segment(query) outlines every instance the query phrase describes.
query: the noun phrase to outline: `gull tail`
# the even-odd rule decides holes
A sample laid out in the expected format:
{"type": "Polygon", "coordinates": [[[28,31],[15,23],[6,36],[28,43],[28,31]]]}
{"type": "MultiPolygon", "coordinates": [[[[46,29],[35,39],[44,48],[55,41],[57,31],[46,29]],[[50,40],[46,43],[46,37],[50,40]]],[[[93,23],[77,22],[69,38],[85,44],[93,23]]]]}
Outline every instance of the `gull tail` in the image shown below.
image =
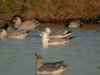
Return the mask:
{"type": "Polygon", "coordinates": [[[32,31],[26,31],[26,33],[30,33],[32,31]]]}
{"type": "Polygon", "coordinates": [[[62,36],[65,35],[69,35],[73,32],[71,31],[65,31],[62,35],[62,36]]]}
{"type": "Polygon", "coordinates": [[[63,66],[64,68],[69,67],[71,66],[68,64],[63,64],[63,66]]]}
{"type": "Polygon", "coordinates": [[[68,37],[68,40],[75,38],[77,36],[71,36],[73,37],[68,37]]]}
{"type": "Polygon", "coordinates": [[[71,34],[72,32],[73,31],[69,31],[65,34],[71,34]]]}

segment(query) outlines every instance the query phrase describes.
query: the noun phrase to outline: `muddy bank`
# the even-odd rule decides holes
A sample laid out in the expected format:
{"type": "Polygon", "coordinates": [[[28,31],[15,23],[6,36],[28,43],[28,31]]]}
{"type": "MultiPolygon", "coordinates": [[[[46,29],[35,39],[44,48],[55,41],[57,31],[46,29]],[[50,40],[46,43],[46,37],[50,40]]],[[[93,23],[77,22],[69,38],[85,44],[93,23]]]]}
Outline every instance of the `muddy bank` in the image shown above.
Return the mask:
{"type": "Polygon", "coordinates": [[[41,23],[38,27],[37,25],[37,29],[44,29],[46,27],[54,28],[63,29],[65,28],[64,24],[60,23],[59,24],[47,23],[41,23]]]}
{"type": "MultiPolygon", "coordinates": [[[[44,29],[46,27],[55,28],[60,29],[64,29],[69,27],[65,27],[67,26],[63,23],[41,23],[35,28],[40,29],[44,29]]],[[[79,28],[84,29],[95,29],[100,28],[100,24],[92,24],[94,23],[90,24],[86,23],[84,25],[83,23],[81,27],[77,27],[79,28]]],[[[8,22],[4,20],[0,20],[0,29],[6,26],[7,24],[11,27],[15,27],[13,22],[10,21],[8,22]]],[[[97,31],[100,32],[100,30],[97,31]]]]}
{"type": "MultiPolygon", "coordinates": [[[[39,29],[44,29],[46,27],[54,28],[61,29],[66,29],[68,27],[64,27],[66,26],[62,23],[57,24],[49,23],[42,23],[36,28],[39,29]]],[[[84,29],[88,29],[88,30],[100,28],[100,24],[83,24],[81,28],[80,26],[79,28],[84,29]]],[[[100,32],[99,29],[98,32],[100,32]]]]}
{"type": "Polygon", "coordinates": [[[84,24],[82,27],[82,29],[95,29],[100,28],[100,24],[84,24]]]}

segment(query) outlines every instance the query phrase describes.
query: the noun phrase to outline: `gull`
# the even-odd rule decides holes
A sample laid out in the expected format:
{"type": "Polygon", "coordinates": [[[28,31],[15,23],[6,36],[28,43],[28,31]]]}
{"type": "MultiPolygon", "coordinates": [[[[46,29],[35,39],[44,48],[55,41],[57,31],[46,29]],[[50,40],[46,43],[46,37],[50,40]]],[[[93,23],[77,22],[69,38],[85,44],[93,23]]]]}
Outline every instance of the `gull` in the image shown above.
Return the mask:
{"type": "Polygon", "coordinates": [[[1,29],[0,32],[0,39],[23,39],[27,36],[30,31],[16,31],[9,33],[4,29],[1,29]]]}
{"type": "Polygon", "coordinates": [[[15,26],[17,29],[26,30],[31,30],[37,27],[39,23],[37,22],[39,21],[33,20],[27,20],[23,22],[22,21],[20,17],[15,17],[13,20],[14,23],[15,21],[15,26]]]}
{"type": "Polygon", "coordinates": [[[69,38],[50,38],[48,33],[44,32],[42,32],[41,35],[42,39],[42,43],[44,46],[49,45],[62,45],[68,42],[69,40],[69,38]]]}
{"type": "Polygon", "coordinates": [[[46,27],[45,29],[45,33],[46,31],[50,36],[52,38],[59,38],[66,37],[71,34],[71,31],[63,30],[65,31],[58,31],[55,33],[56,32],[52,33],[50,28],[48,27],[46,27]]]}
{"type": "Polygon", "coordinates": [[[80,21],[81,20],[72,20],[69,24],[69,28],[77,28],[81,26],[80,21]]]}
{"type": "Polygon", "coordinates": [[[64,64],[64,62],[63,61],[55,62],[47,62],[45,63],[42,56],[41,56],[37,54],[35,54],[36,58],[36,64],[37,70],[37,74],[42,75],[46,75],[51,74],[49,75],[54,74],[62,74],[65,70],[68,66],[69,68],[69,65],[68,64],[64,64]]]}

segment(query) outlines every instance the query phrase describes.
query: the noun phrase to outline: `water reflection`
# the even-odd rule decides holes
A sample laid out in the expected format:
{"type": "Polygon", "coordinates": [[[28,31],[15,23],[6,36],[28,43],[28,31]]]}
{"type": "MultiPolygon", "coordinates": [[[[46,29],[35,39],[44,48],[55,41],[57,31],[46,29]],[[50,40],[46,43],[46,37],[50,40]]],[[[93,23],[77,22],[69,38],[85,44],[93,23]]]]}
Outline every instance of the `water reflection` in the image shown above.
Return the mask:
{"type": "MultiPolygon", "coordinates": [[[[64,75],[64,73],[58,73],[56,74],[45,74],[48,75],[64,75]]],[[[45,75],[43,74],[36,74],[39,75],[45,75]]]]}

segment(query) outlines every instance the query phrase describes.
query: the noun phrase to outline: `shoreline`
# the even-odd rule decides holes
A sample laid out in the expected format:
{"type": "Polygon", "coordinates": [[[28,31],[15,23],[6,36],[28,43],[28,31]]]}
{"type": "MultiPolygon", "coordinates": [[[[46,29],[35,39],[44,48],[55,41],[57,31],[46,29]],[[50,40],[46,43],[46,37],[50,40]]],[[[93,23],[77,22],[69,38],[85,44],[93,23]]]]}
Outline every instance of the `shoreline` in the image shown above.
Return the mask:
{"type": "Polygon", "coordinates": [[[84,24],[82,27],[82,29],[95,29],[100,28],[100,24],[84,24]]]}
{"type": "MultiPolygon", "coordinates": [[[[64,27],[66,26],[62,23],[55,24],[51,23],[44,23],[40,24],[37,28],[38,29],[44,29],[46,27],[55,28],[62,29],[66,29],[68,27],[64,27]]],[[[100,24],[83,24],[81,28],[80,26],[79,28],[84,29],[91,30],[95,29],[100,28],[100,24]]]]}

